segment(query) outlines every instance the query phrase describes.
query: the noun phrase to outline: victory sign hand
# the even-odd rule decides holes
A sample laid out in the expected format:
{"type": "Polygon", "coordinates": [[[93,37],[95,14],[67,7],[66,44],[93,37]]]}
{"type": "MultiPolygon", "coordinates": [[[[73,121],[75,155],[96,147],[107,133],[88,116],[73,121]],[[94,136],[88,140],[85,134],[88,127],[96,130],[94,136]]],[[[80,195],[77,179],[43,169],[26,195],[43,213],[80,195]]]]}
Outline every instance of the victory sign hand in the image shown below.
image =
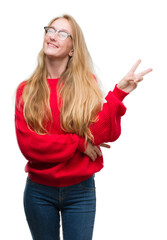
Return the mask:
{"type": "Polygon", "coordinates": [[[118,88],[128,93],[132,92],[137,86],[138,83],[143,80],[143,76],[147,74],[153,70],[154,69],[150,68],[137,74],[135,74],[135,72],[138,66],[141,62],[140,58],[133,66],[129,72],[127,74],[117,85],[118,88]]]}

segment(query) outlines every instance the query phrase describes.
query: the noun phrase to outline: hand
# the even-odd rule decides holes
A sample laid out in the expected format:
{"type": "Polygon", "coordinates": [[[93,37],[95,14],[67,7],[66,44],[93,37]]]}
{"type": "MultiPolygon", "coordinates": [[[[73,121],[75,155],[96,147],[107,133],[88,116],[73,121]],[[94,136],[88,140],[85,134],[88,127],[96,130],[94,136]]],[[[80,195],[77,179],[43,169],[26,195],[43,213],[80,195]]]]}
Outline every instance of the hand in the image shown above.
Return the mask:
{"type": "Polygon", "coordinates": [[[150,68],[137,74],[135,74],[135,72],[138,66],[141,62],[140,58],[133,66],[129,72],[127,74],[117,85],[118,88],[128,93],[132,92],[137,86],[138,82],[142,81],[143,80],[143,76],[147,74],[153,70],[154,69],[150,68]]]}
{"type": "Polygon", "coordinates": [[[92,161],[96,161],[95,160],[97,157],[102,155],[101,152],[98,147],[94,145],[89,142],[88,143],[86,149],[84,153],[85,154],[89,157],[90,157],[92,161]]]}

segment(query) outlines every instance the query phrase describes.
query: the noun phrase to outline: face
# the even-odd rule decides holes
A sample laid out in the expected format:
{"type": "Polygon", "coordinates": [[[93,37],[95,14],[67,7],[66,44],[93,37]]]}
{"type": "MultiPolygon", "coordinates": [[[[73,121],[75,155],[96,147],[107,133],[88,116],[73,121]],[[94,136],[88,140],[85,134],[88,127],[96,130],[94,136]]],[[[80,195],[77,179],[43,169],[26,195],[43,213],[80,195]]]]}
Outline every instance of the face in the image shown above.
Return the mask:
{"type": "MultiPolygon", "coordinates": [[[[58,39],[57,34],[56,32],[53,36],[49,36],[48,34],[45,35],[43,45],[43,50],[47,57],[54,59],[61,59],[68,58],[73,55],[72,40],[70,37],[68,37],[64,40],[62,40],[58,39]]],[[[58,19],[54,21],[51,25],[52,26],[56,29],[59,30],[63,30],[72,35],[72,31],[71,27],[67,19],[61,18],[63,19],[58,19]]]]}

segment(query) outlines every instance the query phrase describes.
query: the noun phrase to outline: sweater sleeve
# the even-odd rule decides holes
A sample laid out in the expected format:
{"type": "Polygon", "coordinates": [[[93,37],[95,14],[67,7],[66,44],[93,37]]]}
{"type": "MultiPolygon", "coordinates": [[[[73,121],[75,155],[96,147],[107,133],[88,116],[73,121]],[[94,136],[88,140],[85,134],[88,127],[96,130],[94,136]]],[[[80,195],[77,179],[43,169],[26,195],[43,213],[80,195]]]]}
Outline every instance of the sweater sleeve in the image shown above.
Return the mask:
{"type": "Polygon", "coordinates": [[[116,85],[112,93],[110,90],[108,94],[105,98],[107,102],[103,104],[103,109],[98,113],[97,118],[97,122],[91,124],[90,127],[91,133],[93,134],[94,138],[94,145],[98,145],[105,142],[112,142],[116,140],[120,136],[121,132],[121,117],[125,114],[126,110],[126,108],[122,102],[124,98],[129,94],[121,90],[116,85]]]}
{"type": "Polygon", "coordinates": [[[85,151],[84,144],[84,139],[75,134],[68,133],[66,134],[50,134],[40,135],[35,132],[28,127],[23,115],[23,104],[22,100],[19,106],[19,104],[25,84],[24,81],[18,88],[16,92],[15,111],[15,127],[17,140],[20,150],[27,160],[38,162],[38,161],[43,162],[51,162],[49,163],[58,162],[62,162],[67,160],[71,158],[75,153],[77,149],[83,152],[85,151]]]}

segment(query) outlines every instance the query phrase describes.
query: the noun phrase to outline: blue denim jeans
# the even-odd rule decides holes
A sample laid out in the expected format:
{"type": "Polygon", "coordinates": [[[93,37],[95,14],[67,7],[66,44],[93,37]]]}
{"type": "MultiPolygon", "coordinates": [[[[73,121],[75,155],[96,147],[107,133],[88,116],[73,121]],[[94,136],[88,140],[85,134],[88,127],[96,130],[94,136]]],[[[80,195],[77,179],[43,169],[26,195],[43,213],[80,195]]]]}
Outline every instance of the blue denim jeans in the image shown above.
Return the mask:
{"type": "Polygon", "coordinates": [[[94,224],[96,208],[96,195],[94,175],[83,182],[71,186],[63,187],[53,187],[40,184],[33,182],[28,176],[27,179],[24,194],[24,208],[26,217],[31,233],[33,240],[60,240],[60,217],[62,222],[63,238],[65,240],[92,240],[94,224]]]}

